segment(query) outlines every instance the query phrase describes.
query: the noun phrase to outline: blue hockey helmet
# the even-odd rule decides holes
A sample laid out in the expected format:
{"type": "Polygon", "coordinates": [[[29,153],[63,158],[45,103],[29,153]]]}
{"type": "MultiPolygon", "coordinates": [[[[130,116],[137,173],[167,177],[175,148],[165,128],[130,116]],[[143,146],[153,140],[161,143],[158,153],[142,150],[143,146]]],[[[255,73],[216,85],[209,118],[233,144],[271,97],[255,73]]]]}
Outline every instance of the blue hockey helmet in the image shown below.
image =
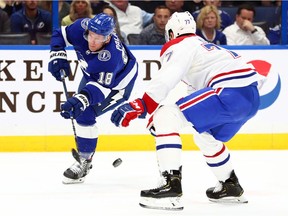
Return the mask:
{"type": "Polygon", "coordinates": [[[115,26],[114,18],[113,17],[103,13],[101,13],[96,15],[88,21],[88,30],[100,35],[107,36],[111,34],[114,30],[115,26]]]}

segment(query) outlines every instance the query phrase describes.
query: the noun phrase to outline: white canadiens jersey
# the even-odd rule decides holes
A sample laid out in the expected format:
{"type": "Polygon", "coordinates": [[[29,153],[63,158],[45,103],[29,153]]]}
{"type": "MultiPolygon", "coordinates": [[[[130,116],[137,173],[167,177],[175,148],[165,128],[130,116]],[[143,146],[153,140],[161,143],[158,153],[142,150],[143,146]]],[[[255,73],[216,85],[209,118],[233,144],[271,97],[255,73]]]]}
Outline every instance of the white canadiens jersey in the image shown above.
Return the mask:
{"type": "Polygon", "coordinates": [[[180,81],[184,82],[196,91],[208,87],[216,88],[229,87],[242,87],[246,86],[265,78],[256,72],[252,64],[248,64],[243,60],[241,56],[236,53],[223,48],[211,43],[209,43],[196,35],[192,34],[187,36],[183,36],[170,41],[164,45],[161,51],[160,58],[162,64],[161,68],[153,78],[146,92],[155,102],[159,103],[166,98],[170,90],[172,90],[180,81]]]}

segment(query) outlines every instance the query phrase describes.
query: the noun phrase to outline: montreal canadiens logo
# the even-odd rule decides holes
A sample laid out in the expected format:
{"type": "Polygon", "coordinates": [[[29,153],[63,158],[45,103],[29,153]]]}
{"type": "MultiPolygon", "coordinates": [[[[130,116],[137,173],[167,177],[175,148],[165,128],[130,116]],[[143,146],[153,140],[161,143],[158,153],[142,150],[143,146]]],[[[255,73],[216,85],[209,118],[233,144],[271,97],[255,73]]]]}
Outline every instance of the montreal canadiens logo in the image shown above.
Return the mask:
{"type": "Polygon", "coordinates": [[[275,71],[270,63],[263,60],[253,60],[247,63],[251,63],[260,74],[266,77],[266,80],[261,83],[260,84],[260,105],[259,109],[265,109],[271,106],[277,99],[280,93],[281,89],[281,82],[280,75],[275,71]]]}
{"type": "Polygon", "coordinates": [[[99,52],[98,55],[98,59],[101,61],[106,61],[110,60],[111,56],[111,53],[107,50],[103,50],[99,52]]]}

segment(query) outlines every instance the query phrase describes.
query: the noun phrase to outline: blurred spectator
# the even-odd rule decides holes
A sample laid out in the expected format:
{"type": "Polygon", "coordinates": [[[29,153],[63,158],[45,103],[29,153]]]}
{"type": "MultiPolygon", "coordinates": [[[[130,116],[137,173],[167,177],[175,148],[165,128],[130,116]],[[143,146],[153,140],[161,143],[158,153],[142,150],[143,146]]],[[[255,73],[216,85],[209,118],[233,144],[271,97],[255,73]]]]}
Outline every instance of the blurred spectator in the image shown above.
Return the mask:
{"type": "MultiPolygon", "coordinates": [[[[231,0],[224,0],[222,3],[222,7],[239,7],[241,5],[246,4],[250,4],[254,6],[254,7],[259,6],[261,6],[261,0],[255,1],[249,1],[243,0],[239,1],[231,0]]],[[[266,1],[268,0],[263,0],[266,1]]]]}
{"type": "Polygon", "coordinates": [[[184,0],[165,0],[165,4],[170,10],[172,15],[175,12],[181,12],[185,10],[183,8],[184,4],[184,0]]]}
{"type": "Polygon", "coordinates": [[[110,4],[115,10],[117,14],[118,19],[121,30],[128,36],[130,34],[139,34],[143,29],[145,27],[149,24],[150,24],[152,20],[153,14],[147,12],[136,6],[130,4],[128,0],[110,0],[111,4],[110,4]]]}
{"type": "Polygon", "coordinates": [[[261,6],[269,6],[267,7],[274,6],[281,6],[281,1],[283,0],[269,0],[271,1],[267,0],[261,0],[261,6]]]}
{"type": "Polygon", "coordinates": [[[12,14],[13,13],[22,9],[23,5],[22,4],[23,1],[7,0],[1,0],[0,3],[0,7],[8,14],[9,18],[12,14]]]}
{"type": "Polygon", "coordinates": [[[270,28],[269,29],[267,36],[268,40],[269,40],[271,45],[276,45],[281,43],[281,24],[279,25],[274,26],[276,27],[270,28]]]}
{"type": "Polygon", "coordinates": [[[281,6],[281,4],[282,0],[266,0],[250,1],[243,0],[241,1],[228,0],[224,0],[222,6],[225,7],[238,7],[243,4],[250,4],[254,6],[255,7],[262,6],[266,7],[277,6],[281,6]]]}
{"type": "Polygon", "coordinates": [[[71,24],[76,20],[80,18],[91,18],[93,17],[91,5],[89,0],[73,0],[70,6],[70,13],[62,19],[61,24],[62,26],[66,26],[71,24]]]}
{"type": "Polygon", "coordinates": [[[127,37],[124,32],[121,31],[120,28],[117,15],[115,9],[109,5],[105,5],[102,9],[102,12],[113,17],[116,25],[115,28],[116,34],[117,34],[119,38],[123,43],[128,45],[129,44],[127,38],[127,37]]]}
{"type": "Polygon", "coordinates": [[[52,26],[51,13],[38,7],[38,1],[31,1],[27,0],[23,2],[23,7],[20,11],[16,12],[11,15],[11,32],[14,33],[22,33],[27,32],[30,34],[31,38],[31,44],[37,44],[36,37],[36,33],[40,32],[43,33],[50,33],[52,29],[52,26]]]}
{"type": "Polygon", "coordinates": [[[10,31],[10,19],[7,13],[0,8],[0,33],[9,33],[10,31]]]}
{"type": "Polygon", "coordinates": [[[255,13],[255,9],[252,5],[246,4],[240,6],[237,10],[236,15],[236,21],[232,25],[225,28],[223,32],[226,36],[228,45],[269,45],[270,43],[264,32],[262,28],[253,25],[253,21],[256,11],[255,13]]]}
{"type": "MultiPolygon", "coordinates": [[[[281,28],[282,21],[281,16],[278,22],[279,23],[274,26],[270,28],[269,29],[268,34],[267,32],[267,37],[269,40],[271,45],[278,45],[282,43],[281,39],[282,27],[281,28]]],[[[286,20],[286,28],[287,26],[286,33],[287,35],[286,36],[288,39],[288,20],[286,20]]],[[[288,16],[288,12],[287,10],[287,14],[288,16]]]]}
{"type": "MultiPolygon", "coordinates": [[[[64,0],[59,0],[58,3],[58,15],[59,27],[61,24],[61,22],[63,18],[69,14],[70,10],[70,4],[64,0]]],[[[51,0],[49,1],[42,1],[38,3],[40,3],[39,7],[50,12],[51,14],[52,10],[52,2],[51,0]]]]}
{"type": "MultiPolygon", "coordinates": [[[[234,23],[233,22],[231,16],[225,11],[218,8],[221,7],[221,1],[219,0],[203,0],[203,4],[204,6],[209,5],[213,5],[217,7],[219,14],[221,18],[221,25],[219,30],[222,31],[228,26],[229,26],[234,23]]],[[[200,12],[200,10],[193,12],[192,14],[195,20],[197,20],[197,17],[200,12]]]]}
{"type": "Polygon", "coordinates": [[[217,7],[213,5],[207,5],[201,9],[199,14],[197,18],[197,27],[196,34],[198,35],[207,41],[218,45],[226,45],[227,43],[226,37],[220,30],[219,32],[221,19],[217,7]]]}
{"type": "Polygon", "coordinates": [[[166,43],[165,38],[165,26],[167,23],[171,15],[171,11],[166,6],[162,5],[158,6],[157,6],[154,12],[153,20],[154,22],[149,25],[142,30],[139,36],[139,44],[144,45],[162,45],[166,43]]]}
{"type": "Polygon", "coordinates": [[[160,5],[163,5],[163,0],[161,1],[150,0],[146,0],[138,1],[140,0],[136,1],[138,0],[134,1],[129,1],[131,4],[137,6],[143,10],[144,10],[149,13],[154,13],[155,8],[160,5]]]}
{"type": "Polygon", "coordinates": [[[98,14],[102,12],[104,6],[109,5],[109,3],[105,1],[101,0],[90,0],[90,2],[92,10],[93,15],[94,15],[98,14]]]}
{"type": "Polygon", "coordinates": [[[191,14],[196,11],[201,9],[204,5],[202,0],[187,0],[189,1],[184,1],[184,5],[183,8],[186,12],[187,11],[191,12],[191,14]]]}

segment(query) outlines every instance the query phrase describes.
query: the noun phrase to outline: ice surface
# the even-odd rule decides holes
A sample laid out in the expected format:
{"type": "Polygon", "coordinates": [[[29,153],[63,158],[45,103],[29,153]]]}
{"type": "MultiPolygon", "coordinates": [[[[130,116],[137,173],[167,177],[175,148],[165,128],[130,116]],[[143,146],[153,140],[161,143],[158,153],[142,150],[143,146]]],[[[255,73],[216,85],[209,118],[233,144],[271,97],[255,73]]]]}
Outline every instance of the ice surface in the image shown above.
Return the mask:
{"type": "Polygon", "coordinates": [[[0,216],[17,216],[21,215],[34,216],[83,216],[87,215],[102,216],[138,216],[187,215],[192,216],[205,215],[222,216],[229,215],[238,216],[263,215],[288,216],[288,189],[287,185],[288,179],[287,169],[288,159],[288,151],[231,151],[231,157],[239,180],[245,191],[245,196],[249,200],[249,204],[219,204],[209,202],[205,194],[206,189],[216,184],[215,178],[205,163],[200,151],[183,151],[183,194],[184,211],[169,211],[145,209],[138,206],[140,190],[154,188],[157,182],[158,172],[155,152],[150,151],[146,152],[96,152],[93,161],[93,168],[83,184],[71,185],[62,185],[62,172],[74,162],[70,152],[58,153],[0,153],[0,169],[1,173],[0,184],[0,216]],[[112,164],[119,156],[124,162],[115,169],[112,164]]]}

